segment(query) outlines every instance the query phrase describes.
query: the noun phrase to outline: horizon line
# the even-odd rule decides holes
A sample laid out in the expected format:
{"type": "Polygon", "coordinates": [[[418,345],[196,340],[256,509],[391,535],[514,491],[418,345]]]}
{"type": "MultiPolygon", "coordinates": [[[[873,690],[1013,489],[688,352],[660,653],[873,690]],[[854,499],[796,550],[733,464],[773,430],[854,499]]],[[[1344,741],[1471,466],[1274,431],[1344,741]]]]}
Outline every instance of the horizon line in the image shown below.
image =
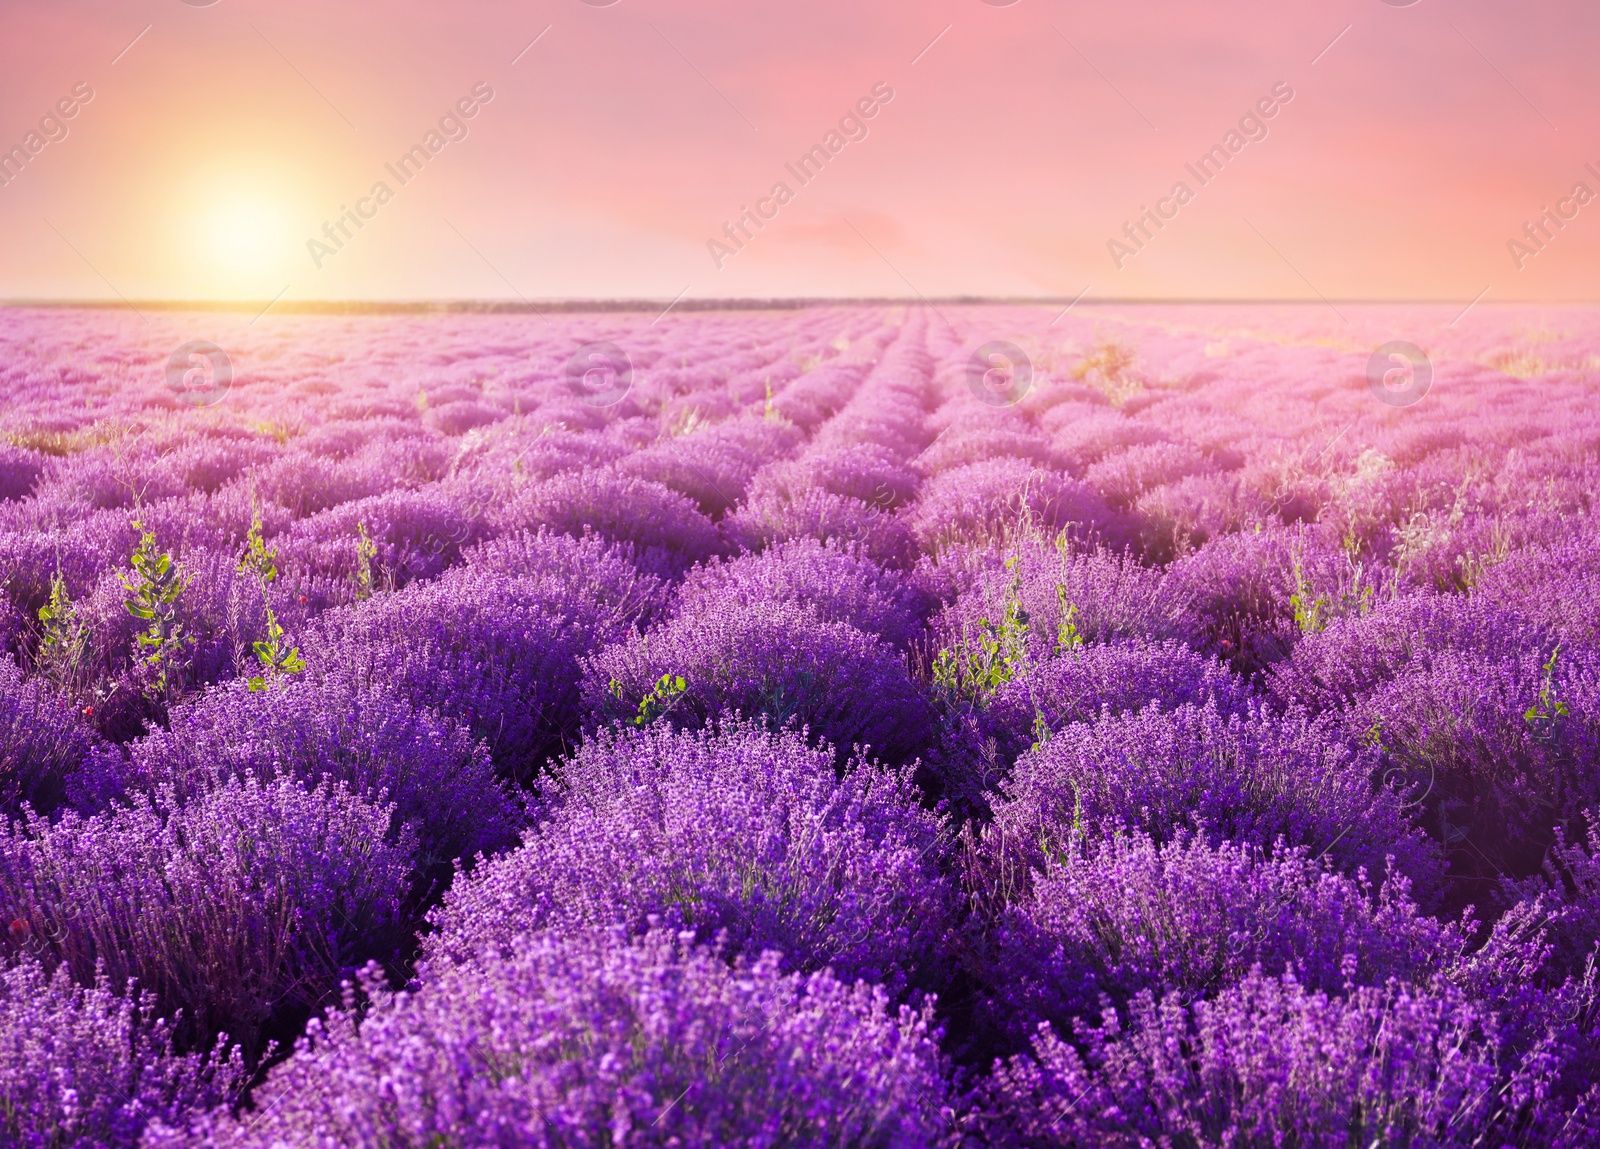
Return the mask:
{"type": "MultiPolygon", "coordinates": [[[[0,299],[0,309],[46,309],[195,311],[264,313],[271,310],[298,314],[536,314],[542,312],[644,312],[661,310],[663,300],[637,297],[619,298],[573,298],[532,302],[489,299],[405,300],[392,299],[304,300],[295,301],[245,300],[0,299]]],[[[734,297],[678,300],[671,310],[704,311],[783,310],[836,306],[1068,306],[1138,305],[1161,306],[1327,306],[1333,302],[1350,306],[1462,306],[1459,299],[1419,298],[1373,298],[1155,297],[1121,296],[1092,299],[1061,296],[999,296],[957,295],[932,297],[852,296],[734,297]]],[[[1547,306],[1580,307],[1600,306],[1600,300],[1501,299],[1476,306],[1547,306]]]]}

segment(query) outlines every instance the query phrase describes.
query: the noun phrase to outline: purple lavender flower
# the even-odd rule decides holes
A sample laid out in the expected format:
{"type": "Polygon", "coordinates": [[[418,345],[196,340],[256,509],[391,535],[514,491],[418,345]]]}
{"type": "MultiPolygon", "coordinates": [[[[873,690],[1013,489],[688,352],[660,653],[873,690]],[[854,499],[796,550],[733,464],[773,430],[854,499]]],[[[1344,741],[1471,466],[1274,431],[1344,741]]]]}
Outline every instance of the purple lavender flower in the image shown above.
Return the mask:
{"type": "Polygon", "coordinates": [[[491,950],[509,954],[516,934],[540,927],[566,933],[582,925],[621,924],[640,931],[656,917],[738,952],[781,951],[785,967],[810,971],[830,965],[845,980],[866,977],[899,991],[910,982],[930,984],[943,960],[941,949],[954,918],[953,893],[940,872],[945,837],[937,818],[920,808],[907,780],[857,759],[836,776],[831,752],[810,747],[795,732],[772,733],[749,721],[727,720],[716,731],[678,732],[658,726],[642,731],[608,732],[585,744],[561,769],[561,788],[549,796],[522,848],[491,862],[453,888],[424,947],[431,959],[459,961],[491,950]]]}
{"type": "Polygon", "coordinates": [[[1027,617],[1026,649],[1031,660],[1039,663],[1053,656],[1060,645],[1061,625],[1070,622],[1073,634],[1088,643],[1135,638],[1166,640],[1184,637],[1191,622],[1191,603],[1164,573],[1142,566],[1131,559],[1103,551],[1079,552],[1026,542],[1003,554],[987,551],[974,555],[976,567],[956,601],[933,622],[933,641],[940,647],[950,646],[979,630],[981,619],[1002,619],[1011,598],[1027,617]]]}
{"type": "Polygon", "coordinates": [[[1166,708],[1213,703],[1222,715],[1245,714],[1256,693],[1222,663],[1198,654],[1177,642],[1157,643],[1138,639],[1086,644],[1040,663],[1029,663],[1020,675],[1000,687],[984,706],[980,724],[985,736],[995,739],[1001,755],[1010,762],[1042,737],[1074,723],[1093,723],[1103,715],[1125,714],[1151,706],[1166,708]]]}
{"type": "Polygon", "coordinates": [[[44,472],[46,465],[44,460],[38,453],[8,444],[0,444],[0,500],[14,500],[26,497],[44,472]]]}
{"type": "Polygon", "coordinates": [[[1510,655],[1444,650],[1415,665],[1350,708],[1344,720],[1347,731],[1380,748],[1419,807],[1420,822],[1451,855],[1451,871],[1461,879],[1493,882],[1501,876],[1525,877],[1539,870],[1555,826],[1583,809],[1600,805],[1600,779],[1593,766],[1600,758],[1600,664],[1592,651],[1551,649],[1549,656],[1531,652],[1510,655]]]}
{"type": "Polygon", "coordinates": [[[96,748],[99,742],[72,699],[37,679],[25,679],[14,661],[0,654],[0,808],[8,816],[16,816],[22,802],[43,813],[51,813],[64,797],[68,778],[96,748]]]}
{"type": "Polygon", "coordinates": [[[1537,1144],[1559,1129],[1572,1097],[1549,1097],[1554,1070],[1549,1052],[1508,1050],[1498,1017],[1449,986],[1430,991],[1397,979],[1336,996],[1309,989],[1290,973],[1274,978],[1257,971],[1215,997],[1186,1006],[1178,993],[1139,996],[1126,1023],[1108,1008],[1099,1026],[1081,1025],[1070,1044],[1043,1026],[1031,1052],[998,1066],[979,1122],[998,1140],[1034,1145],[1140,1146],[1154,1144],[1397,1144],[1443,1146],[1518,1144],[1533,1125],[1537,1144]]]}
{"type": "Polygon", "coordinates": [[[872,443],[862,443],[830,449],[810,450],[797,459],[770,463],[755,474],[750,486],[751,501],[774,499],[792,503],[803,498],[808,491],[819,490],[835,495],[856,499],[882,510],[891,510],[910,501],[917,491],[919,476],[886,447],[872,443]]]}
{"type": "Polygon", "coordinates": [[[440,486],[416,491],[394,491],[348,502],[298,521],[276,543],[286,562],[335,579],[354,580],[358,567],[357,540],[363,530],[376,548],[371,563],[373,578],[389,585],[402,585],[415,580],[433,578],[458,561],[462,551],[488,535],[482,508],[472,506],[464,491],[451,491],[440,486]]]}
{"type": "Polygon", "coordinates": [[[759,555],[747,555],[728,562],[714,562],[688,573],[672,605],[676,617],[692,617],[732,606],[752,606],[762,602],[793,602],[809,608],[822,620],[846,622],[903,650],[922,635],[922,618],[930,607],[924,597],[908,586],[899,574],[883,569],[868,558],[849,549],[811,539],[800,539],[775,546],[759,555]]]}
{"type": "Polygon", "coordinates": [[[910,511],[908,521],[924,550],[934,551],[955,542],[989,541],[1002,542],[1031,527],[1049,536],[1062,529],[1083,540],[1110,536],[1120,528],[1101,498],[1088,487],[1059,473],[1016,459],[993,459],[967,464],[942,473],[927,482],[916,505],[910,511]]]}
{"type": "Polygon", "coordinates": [[[34,951],[50,969],[63,965],[81,985],[92,985],[102,973],[116,986],[134,977],[167,1017],[182,1009],[185,1040],[207,1042],[223,1031],[256,1052],[260,1030],[276,1012],[316,1007],[336,986],[340,973],[373,957],[389,957],[399,941],[414,843],[409,833],[391,834],[389,808],[372,805],[331,784],[309,791],[290,778],[263,784],[251,779],[226,784],[179,807],[138,799],[128,807],[85,819],[69,811],[53,826],[32,815],[0,837],[0,920],[12,923],[0,940],[6,954],[34,951]]]}
{"type": "Polygon", "coordinates": [[[800,437],[798,430],[786,422],[749,417],[729,420],[665,440],[625,457],[616,465],[619,472],[658,482],[691,498],[703,512],[714,517],[724,514],[743,500],[751,480],[764,461],[783,457],[795,447],[800,437]]]}
{"type": "Polygon", "coordinates": [[[1069,1034],[1073,1017],[1095,1017],[1103,996],[1125,1007],[1138,993],[1177,990],[1193,997],[1209,997],[1239,982],[1254,968],[1275,975],[1292,969],[1306,988],[1337,994],[1348,984],[1377,985],[1392,977],[1420,980],[1459,969],[1467,977],[1468,955],[1477,945],[1473,921],[1447,926],[1426,915],[1410,897],[1410,883],[1393,873],[1376,890],[1364,872],[1347,877],[1305,848],[1266,850],[1179,833],[1165,847],[1139,832],[1091,842],[1054,856],[1028,878],[1022,898],[1000,912],[994,927],[993,1008],[1014,1039],[1025,1039],[1042,1020],[1069,1034]]]}
{"type": "Polygon", "coordinates": [[[392,684],[362,682],[344,674],[323,672],[313,678],[280,682],[255,693],[236,680],[175,707],[167,729],[158,729],[131,746],[127,789],[170,790],[187,802],[237,777],[266,782],[282,774],[315,785],[330,778],[371,799],[392,803],[397,824],[407,825],[418,840],[421,864],[429,866],[504,848],[515,839],[517,819],[511,800],[495,777],[488,755],[462,727],[408,701],[392,684]]]}
{"type": "Polygon", "coordinates": [[[605,930],[525,934],[511,954],[444,969],[413,992],[389,993],[369,974],[370,1008],[358,1014],[350,1005],[310,1024],[292,1059],[276,1068],[256,1093],[254,1114],[201,1117],[191,1137],[160,1131],[145,1143],[160,1148],[199,1142],[221,1146],[424,1144],[551,1147],[567,1145],[870,1145],[908,1149],[945,1142],[952,1127],[929,1008],[893,1010],[882,988],[841,983],[826,971],[808,976],[782,973],[776,954],[729,962],[664,929],[627,943],[605,930]]]}
{"type": "Polygon", "coordinates": [[[0,970],[0,1095],[7,1099],[0,1115],[0,1134],[9,1145],[36,1149],[64,1145],[135,1149],[145,1128],[153,1122],[179,1123],[190,1111],[202,1111],[233,1101],[246,1082],[238,1050],[229,1054],[220,1040],[211,1055],[173,1053],[172,1025],[155,1017],[149,995],[119,995],[102,975],[87,989],[74,984],[63,966],[49,976],[33,958],[26,956],[0,970]]]}
{"type": "Polygon", "coordinates": [[[905,568],[913,563],[918,546],[909,529],[899,517],[861,499],[816,488],[807,489],[791,501],[774,492],[752,497],[740,510],[722,522],[724,533],[734,546],[751,552],[791,540],[808,538],[855,549],[883,567],[905,568]]]}
{"type": "Polygon", "coordinates": [[[324,616],[304,645],[322,653],[311,668],[314,676],[329,672],[396,692],[414,706],[434,710],[486,741],[499,768],[514,779],[529,779],[576,736],[579,722],[580,660],[606,642],[622,641],[634,634],[632,613],[623,594],[639,593],[648,603],[654,586],[628,569],[595,567],[586,578],[561,578],[559,562],[549,574],[507,575],[474,563],[430,583],[415,585],[324,616]]]}
{"type": "Polygon", "coordinates": [[[701,614],[681,616],[652,631],[617,642],[587,660],[583,694],[591,717],[602,722],[636,720],[663,676],[684,679],[684,689],[672,699],[665,718],[676,724],[695,728],[726,712],[764,718],[775,727],[800,724],[844,753],[859,745],[893,763],[903,763],[925,749],[933,735],[932,712],[909,673],[902,653],[846,623],[827,621],[792,601],[723,605],[701,614]]]}
{"type": "Polygon", "coordinates": [[[675,574],[716,551],[719,542],[715,527],[688,498],[658,483],[604,471],[561,474],[528,489],[496,513],[505,527],[549,530],[580,536],[591,532],[613,541],[631,543],[640,549],[640,562],[654,573],[675,574]]]}
{"type": "Polygon", "coordinates": [[[1333,859],[1346,870],[1363,865],[1373,875],[1387,871],[1386,856],[1395,856],[1399,870],[1429,890],[1439,877],[1436,852],[1408,822],[1400,795],[1382,783],[1376,753],[1344,743],[1333,723],[1299,714],[1280,715],[1254,702],[1245,713],[1226,715],[1210,702],[1168,711],[1156,706],[1086,724],[1070,725],[1021,758],[995,806],[995,848],[1040,861],[1067,848],[1076,835],[1099,837],[1121,829],[1141,829],[1163,843],[1184,829],[1270,848],[1279,837],[1333,859]]]}
{"type": "Polygon", "coordinates": [[[469,550],[463,556],[468,567],[536,581],[553,592],[561,590],[563,599],[586,604],[594,613],[595,634],[609,638],[619,636],[630,627],[650,625],[665,613],[668,595],[666,586],[659,578],[639,571],[636,547],[629,543],[610,543],[598,537],[526,532],[493,538],[469,550]]]}

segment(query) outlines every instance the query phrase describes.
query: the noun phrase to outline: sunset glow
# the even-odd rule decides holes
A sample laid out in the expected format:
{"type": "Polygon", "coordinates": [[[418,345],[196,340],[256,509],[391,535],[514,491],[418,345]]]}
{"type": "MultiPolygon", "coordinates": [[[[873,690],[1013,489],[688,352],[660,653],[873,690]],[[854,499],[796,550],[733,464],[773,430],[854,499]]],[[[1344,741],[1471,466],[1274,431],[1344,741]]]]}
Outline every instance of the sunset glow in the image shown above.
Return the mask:
{"type": "Polygon", "coordinates": [[[731,0],[496,3],[449,11],[413,0],[325,5],[234,0],[202,6],[170,0],[24,0],[0,14],[0,146],[24,149],[0,188],[0,297],[261,299],[642,298],[822,295],[1365,299],[1593,299],[1600,219],[1591,207],[1550,222],[1580,183],[1600,194],[1600,113],[1586,63],[1600,26],[1594,7],[1554,0],[1522,14],[1484,0],[1398,5],[1358,0],[1295,8],[1251,0],[1202,9],[1169,0],[1093,9],[1052,0],[768,3],[758,13],[731,0]],[[393,199],[347,238],[337,221],[383,182],[393,199]],[[422,147],[427,168],[402,185],[389,170],[422,147]]]}
{"type": "Polygon", "coordinates": [[[219,201],[203,219],[203,236],[208,255],[220,272],[239,278],[256,277],[280,262],[291,233],[284,213],[278,205],[268,200],[242,198],[219,201]]]}

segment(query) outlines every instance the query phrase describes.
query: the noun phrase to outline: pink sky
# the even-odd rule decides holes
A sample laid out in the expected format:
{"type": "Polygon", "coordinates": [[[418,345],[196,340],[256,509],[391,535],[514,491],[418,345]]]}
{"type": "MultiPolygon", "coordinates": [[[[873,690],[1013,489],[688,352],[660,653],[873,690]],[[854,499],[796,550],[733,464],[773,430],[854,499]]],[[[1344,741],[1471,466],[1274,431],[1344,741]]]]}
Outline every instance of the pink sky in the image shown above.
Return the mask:
{"type": "Polygon", "coordinates": [[[375,299],[956,295],[1384,299],[1594,300],[1600,293],[1600,198],[1584,206],[1518,267],[1506,244],[1581,181],[1600,194],[1600,90],[1593,81],[1600,11],[1577,0],[1278,3],[1017,3],[665,0],[487,2],[223,0],[202,8],[176,0],[11,0],[0,9],[0,150],[18,146],[80,81],[95,95],[0,191],[0,298],[375,299]],[[1206,187],[1185,171],[1281,81],[1295,94],[1206,187]],[[785,171],[880,82],[895,94],[806,187],[785,171]],[[481,82],[495,95],[406,186],[385,170],[481,82]],[[1182,178],[1197,194],[1119,270],[1106,243],[1182,178]],[[794,196],[719,269],[707,242],[782,179],[794,196]],[[382,179],[394,194],[340,249],[316,263],[307,243],[382,179]]]}

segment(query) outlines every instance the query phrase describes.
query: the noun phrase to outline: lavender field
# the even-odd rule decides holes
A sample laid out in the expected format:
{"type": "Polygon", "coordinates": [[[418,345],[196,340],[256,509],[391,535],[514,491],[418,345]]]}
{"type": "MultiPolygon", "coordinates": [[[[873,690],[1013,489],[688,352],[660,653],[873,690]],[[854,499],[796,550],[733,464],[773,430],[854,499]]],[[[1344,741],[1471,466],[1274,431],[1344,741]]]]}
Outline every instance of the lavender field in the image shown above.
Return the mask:
{"type": "Polygon", "coordinates": [[[1591,1146],[1600,1143],[1600,650],[1600,310],[1572,307],[1378,307],[1084,305],[1072,309],[939,305],[723,312],[271,315],[12,308],[0,321],[0,1144],[35,1147],[910,1146],[1591,1146]],[[1373,350],[1403,338],[1427,352],[1403,394],[1370,383],[1373,350]],[[168,358],[195,339],[220,349],[198,368],[168,358]]]}

